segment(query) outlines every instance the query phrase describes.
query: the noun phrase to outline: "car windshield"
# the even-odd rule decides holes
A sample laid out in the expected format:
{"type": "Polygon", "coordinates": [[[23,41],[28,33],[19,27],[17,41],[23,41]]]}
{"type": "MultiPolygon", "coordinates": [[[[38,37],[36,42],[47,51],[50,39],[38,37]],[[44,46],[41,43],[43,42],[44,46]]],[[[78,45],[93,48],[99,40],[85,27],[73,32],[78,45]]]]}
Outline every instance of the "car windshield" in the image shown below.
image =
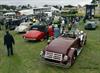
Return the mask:
{"type": "Polygon", "coordinates": [[[31,29],[29,30],[36,30],[40,31],[45,32],[46,28],[46,26],[44,25],[32,25],[31,29]]]}
{"type": "Polygon", "coordinates": [[[95,22],[91,21],[90,21],[85,24],[97,24],[95,22]]]}
{"type": "Polygon", "coordinates": [[[67,37],[72,38],[76,38],[76,34],[75,36],[74,32],[67,32],[63,34],[62,37],[67,37]]]}

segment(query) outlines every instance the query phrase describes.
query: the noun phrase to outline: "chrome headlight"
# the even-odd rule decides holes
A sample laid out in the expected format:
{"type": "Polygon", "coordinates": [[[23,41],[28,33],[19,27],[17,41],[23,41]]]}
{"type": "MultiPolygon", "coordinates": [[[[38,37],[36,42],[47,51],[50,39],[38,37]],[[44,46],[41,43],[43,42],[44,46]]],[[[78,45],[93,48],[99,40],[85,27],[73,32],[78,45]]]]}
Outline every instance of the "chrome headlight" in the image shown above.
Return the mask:
{"type": "Polygon", "coordinates": [[[65,61],[69,60],[68,59],[68,56],[66,54],[63,59],[65,61]]]}
{"type": "Polygon", "coordinates": [[[41,57],[43,55],[43,51],[41,51],[40,54],[41,57]]]}

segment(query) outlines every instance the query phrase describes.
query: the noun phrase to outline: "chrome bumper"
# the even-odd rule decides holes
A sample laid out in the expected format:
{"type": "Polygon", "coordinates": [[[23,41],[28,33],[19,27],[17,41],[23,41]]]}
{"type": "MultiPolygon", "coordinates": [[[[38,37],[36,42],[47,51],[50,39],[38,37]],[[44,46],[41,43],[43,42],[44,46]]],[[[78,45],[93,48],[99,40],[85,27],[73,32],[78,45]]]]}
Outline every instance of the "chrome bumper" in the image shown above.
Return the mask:
{"type": "Polygon", "coordinates": [[[71,66],[67,61],[67,64],[60,63],[52,62],[47,60],[43,57],[41,57],[41,62],[47,64],[60,67],[67,68],[69,68],[71,66]]]}

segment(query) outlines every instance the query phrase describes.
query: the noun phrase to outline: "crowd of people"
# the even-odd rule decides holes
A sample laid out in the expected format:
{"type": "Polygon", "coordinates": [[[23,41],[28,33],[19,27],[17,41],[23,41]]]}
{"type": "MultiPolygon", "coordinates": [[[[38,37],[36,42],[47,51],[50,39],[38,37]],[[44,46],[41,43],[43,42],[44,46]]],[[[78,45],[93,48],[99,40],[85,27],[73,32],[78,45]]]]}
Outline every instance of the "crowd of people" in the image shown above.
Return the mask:
{"type": "Polygon", "coordinates": [[[58,20],[57,17],[56,17],[52,20],[55,20],[51,22],[51,24],[48,24],[48,34],[49,40],[48,38],[48,43],[52,40],[67,32],[71,31],[75,33],[76,30],[78,30],[79,20],[78,18],[75,19],[74,17],[73,20],[70,21],[65,18],[61,17],[58,17],[58,20]],[[57,19],[55,19],[55,18],[56,18],[57,19]]]}

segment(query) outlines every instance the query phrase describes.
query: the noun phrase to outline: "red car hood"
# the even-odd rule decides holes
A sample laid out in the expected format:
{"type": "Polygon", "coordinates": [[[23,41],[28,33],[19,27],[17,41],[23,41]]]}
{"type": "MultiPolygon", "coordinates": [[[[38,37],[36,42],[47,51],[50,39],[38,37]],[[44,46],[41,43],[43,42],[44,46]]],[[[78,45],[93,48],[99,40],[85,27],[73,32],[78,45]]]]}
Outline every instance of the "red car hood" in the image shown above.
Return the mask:
{"type": "Polygon", "coordinates": [[[32,30],[28,31],[25,35],[24,33],[24,37],[29,38],[36,38],[45,32],[41,32],[37,30],[32,30]]]}
{"type": "Polygon", "coordinates": [[[74,39],[70,39],[69,37],[69,39],[61,37],[60,37],[56,39],[51,42],[45,49],[45,51],[53,52],[58,53],[65,54],[69,51],[67,50],[70,49],[70,48],[74,42],[76,40],[74,39]]]}

